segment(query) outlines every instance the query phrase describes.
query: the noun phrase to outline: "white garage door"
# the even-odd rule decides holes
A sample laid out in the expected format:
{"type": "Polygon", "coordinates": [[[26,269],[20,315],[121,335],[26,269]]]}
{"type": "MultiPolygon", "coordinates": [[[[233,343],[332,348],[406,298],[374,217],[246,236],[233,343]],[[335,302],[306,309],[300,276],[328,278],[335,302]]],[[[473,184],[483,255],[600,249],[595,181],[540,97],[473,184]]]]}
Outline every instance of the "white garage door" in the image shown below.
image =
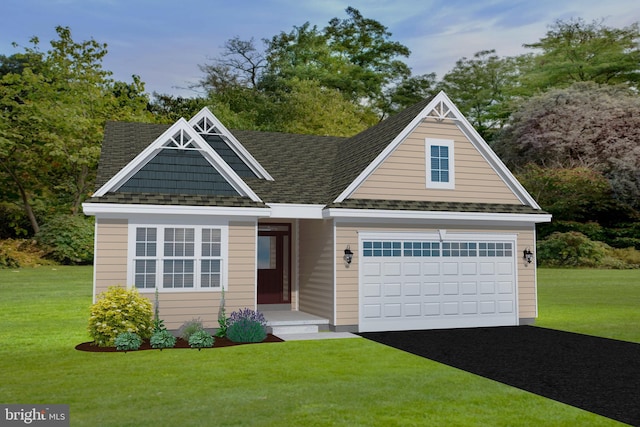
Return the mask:
{"type": "Polygon", "coordinates": [[[359,328],[360,332],[377,331],[518,325],[515,252],[516,243],[515,236],[493,235],[450,235],[442,239],[437,235],[392,236],[383,234],[360,234],[360,303],[359,328]]]}

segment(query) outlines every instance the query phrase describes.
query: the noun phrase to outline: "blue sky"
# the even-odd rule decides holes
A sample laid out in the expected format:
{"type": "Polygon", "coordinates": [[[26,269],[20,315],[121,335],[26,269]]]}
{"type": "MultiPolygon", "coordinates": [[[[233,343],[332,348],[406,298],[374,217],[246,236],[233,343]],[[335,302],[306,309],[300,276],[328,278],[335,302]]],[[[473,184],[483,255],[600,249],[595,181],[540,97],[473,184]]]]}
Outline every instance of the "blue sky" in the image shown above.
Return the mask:
{"type": "Polygon", "coordinates": [[[75,42],[92,39],[108,45],[108,53],[103,62],[104,68],[113,72],[116,80],[131,81],[131,74],[138,74],[146,84],[146,90],[192,97],[195,93],[185,88],[199,79],[202,74],[197,66],[220,54],[224,41],[237,36],[244,40],[269,38],[283,31],[288,32],[308,21],[322,29],[332,17],[346,18],[345,8],[354,6],[367,18],[378,20],[393,33],[392,39],[409,47],[413,53],[406,61],[416,75],[434,72],[440,77],[453,67],[457,59],[485,49],[496,49],[500,56],[511,56],[527,51],[521,45],[538,41],[555,20],[580,17],[586,20],[605,19],[605,24],[614,27],[624,27],[640,20],[640,0],[386,0],[160,0],[3,0],[1,5],[0,54],[10,55],[23,49],[12,48],[12,41],[27,47],[30,37],[38,36],[42,50],[49,50],[49,41],[55,38],[55,26],[70,26],[75,42]]]}

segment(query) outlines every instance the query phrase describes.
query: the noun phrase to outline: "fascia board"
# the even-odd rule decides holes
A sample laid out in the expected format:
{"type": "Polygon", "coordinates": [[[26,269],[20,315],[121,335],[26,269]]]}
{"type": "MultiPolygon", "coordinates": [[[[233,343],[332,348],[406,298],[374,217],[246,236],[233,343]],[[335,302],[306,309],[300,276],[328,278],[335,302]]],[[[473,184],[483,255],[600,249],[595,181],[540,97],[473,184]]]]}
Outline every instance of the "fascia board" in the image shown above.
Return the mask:
{"type": "Polygon", "coordinates": [[[463,212],[437,211],[419,211],[397,210],[373,210],[333,208],[323,210],[324,218],[360,218],[375,219],[382,220],[386,219],[399,220],[424,220],[447,221],[496,221],[512,223],[514,222],[525,223],[542,223],[551,222],[551,214],[531,214],[497,213],[463,212]]]}
{"type": "Polygon", "coordinates": [[[208,206],[155,205],[126,204],[108,203],[83,203],[82,205],[84,214],[92,216],[129,215],[133,214],[144,215],[151,215],[155,214],[168,215],[196,215],[246,217],[271,217],[271,209],[267,208],[214,207],[208,206]]]}
{"type": "Polygon", "coordinates": [[[308,219],[323,219],[323,210],[326,205],[314,204],[292,204],[270,203],[266,203],[272,210],[271,218],[285,218],[308,219]]]}
{"type": "Polygon", "coordinates": [[[198,121],[205,117],[209,118],[231,142],[231,148],[249,167],[257,175],[262,178],[270,181],[274,180],[266,170],[237,139],[211,111],[206,106],[188,121],[191,126],[196,126],[198,121]]]}

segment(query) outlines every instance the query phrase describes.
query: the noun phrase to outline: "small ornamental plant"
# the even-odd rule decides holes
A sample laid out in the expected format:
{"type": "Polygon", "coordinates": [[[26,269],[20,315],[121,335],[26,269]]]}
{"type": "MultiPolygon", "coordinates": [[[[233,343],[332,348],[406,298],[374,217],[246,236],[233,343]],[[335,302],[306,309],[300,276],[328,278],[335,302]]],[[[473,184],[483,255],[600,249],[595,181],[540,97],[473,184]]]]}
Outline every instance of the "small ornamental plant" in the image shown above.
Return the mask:
{"type": "Polygon", "coordinates": [[[177,340],[176,337],[171,334],[167,329],[155,331],[152,335],[150,339],[150,343],[153,348],[161,350],[165,348],[173,348],[175,345],[177,340]]]}
{"type": "Polygon", "coordinates": [[[153,329],[154,333],[156,332],[165,331],[166,329],[164,322],[160,317],[159,314],[159,291],[157,287],[155,289],[155,297],[154,312],[153,329]]]}
{"type": "Polygon", "coordinates": [[[188,341],[193,334],[199,331],[204,329],[202,322],[199,318],[195,318],[186,322],[180,327],[178,332],[180,336],[183,340],[188,341]]]}
{"type": "Polygon", "coordinates": [[[151,301],[140,295],[135,288],[128,289],[114,286],[99,295],[96,303],[91,306],[91,313],[89,321],[88,331],[97,346],[102,347],[114,346],[116,337],[123,332],[135,333],[143,339],[149,339],[153,331],[153,313],[151,301]]]}
{"type": "Polygon", "coordinates": [[[139,349],[142,343],[142,339],[136,333],[130,332],[123,332],[118,335],[114,341],[117,350],[130,351],[134,351],[139,349]]]}
{"type": "Polygon", "coordinates": [[[238,343],[255,343],[265,341],[267,334],[267,323],[262,313],[246,308],[245,309],[233,312],[228,320],[227,337],[232,341],[238,343]]]}
{"type": "Polygon", "coordinates": [[[208,348],[213,347],[215,338],[203,329],[197,331],[190,336],[188,341],[191,348],[198,348],[199,350],[203,348],[208,348]]]}
{"type": "Polygon", "coordinates": [[[228,318],[226,317],[225,300],[225,293],[223,288],[221,294],[221,299],[218,314],[218,321],[219,327],[217,332],[215,336],[222,338],[226,337],[228,325],[228,318]]]}

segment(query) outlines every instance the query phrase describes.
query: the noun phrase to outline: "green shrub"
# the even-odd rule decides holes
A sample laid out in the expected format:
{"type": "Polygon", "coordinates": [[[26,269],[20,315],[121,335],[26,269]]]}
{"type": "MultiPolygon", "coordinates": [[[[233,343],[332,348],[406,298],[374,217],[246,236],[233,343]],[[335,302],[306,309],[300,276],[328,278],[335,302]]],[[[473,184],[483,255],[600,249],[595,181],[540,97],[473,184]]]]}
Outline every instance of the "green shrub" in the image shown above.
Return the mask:
{"type": "Polygon", "coordinates": [[[93,262],[94,250],[94,226],[93,219],[78,215],[74,216],[68,215],[63,215],[52,218],[42,225],[39,232],[35,237],[38,242],[47,250],[47,256],[56,261],[63,264],[89,264],[93,262]]]}
{"type": "Polygon", "coordinates": [[[191,335],[188,340],[190,347],[199,349],[213,347],[215,338],[203,329],[200,329],[191,335]]]}
{"type": "Polygon", "coordinates": [[[627,268],[640,268],[640,251],[631,247],[621,249],[612,249],[613,254],[617,259],[626,264],[627,268]]]}
{"type": "Polygon", "coordinates": [[[122,332],[129,332],[136,333],[144,339],[151,337],[153,326],[153,314],[151,301],[140,295],[135,288],[129,289],[114,286],[99,295],[96,303],[91,306],[91,313],[88,330],[97,345],[101,347],[113,346],[115,338],[122,332]]]}
{"type": "Polygon", "coordinates": [[[199,318],[196,318],[186,322],[179,328],[178,332],[181,338],[185,340],[185,341],[189,341],[190,336],[196,332],[204,329],[202,322],[199,318]]]}
{"type": "Polygon", "coordinates": [[[227,330],[227,336],[231,341],[241,343],[252,343],[261,342],[266,339],[267,329],[266,320],[262,314],[247,308],[239,311],[234,311],[229,318],[227,330]]]}
{"type": "Polygon", "coordinates": [[[176,338],[168,331],[165,328],[164,330],[160,330],[153,333],[150,339],[150,343],[153,348],[157,348],[161,349],[166,348],[173,348],[176,343],[176,338]]]}
{"type": "Polygon", "coordinates": [[[43,265],[55,265],[54,261],[44,259],[44,253],[34,240],[30,239],[8,239],[4,240],[0,240],[0,268],[12,268],[31,267],[43,265]]]}
{"type": "Polygon", "coordinates": [[[142,344],[142,340],[138,334],[131,332],[124,332],[119,334],[116,338],[114,342],[117,350],[132,351],[138,350],[142,344]]]}
{"type": "Polygon", "coordinates": [[[592,241],[582,233],[573,231],[564,233],[556,232],[545,239],[538,242],[537,249],[537,258],[540,265],[548,266],[589,267],[595,267],[599,266],[608,254],[607,247],[604,243],[592,241]]]}

